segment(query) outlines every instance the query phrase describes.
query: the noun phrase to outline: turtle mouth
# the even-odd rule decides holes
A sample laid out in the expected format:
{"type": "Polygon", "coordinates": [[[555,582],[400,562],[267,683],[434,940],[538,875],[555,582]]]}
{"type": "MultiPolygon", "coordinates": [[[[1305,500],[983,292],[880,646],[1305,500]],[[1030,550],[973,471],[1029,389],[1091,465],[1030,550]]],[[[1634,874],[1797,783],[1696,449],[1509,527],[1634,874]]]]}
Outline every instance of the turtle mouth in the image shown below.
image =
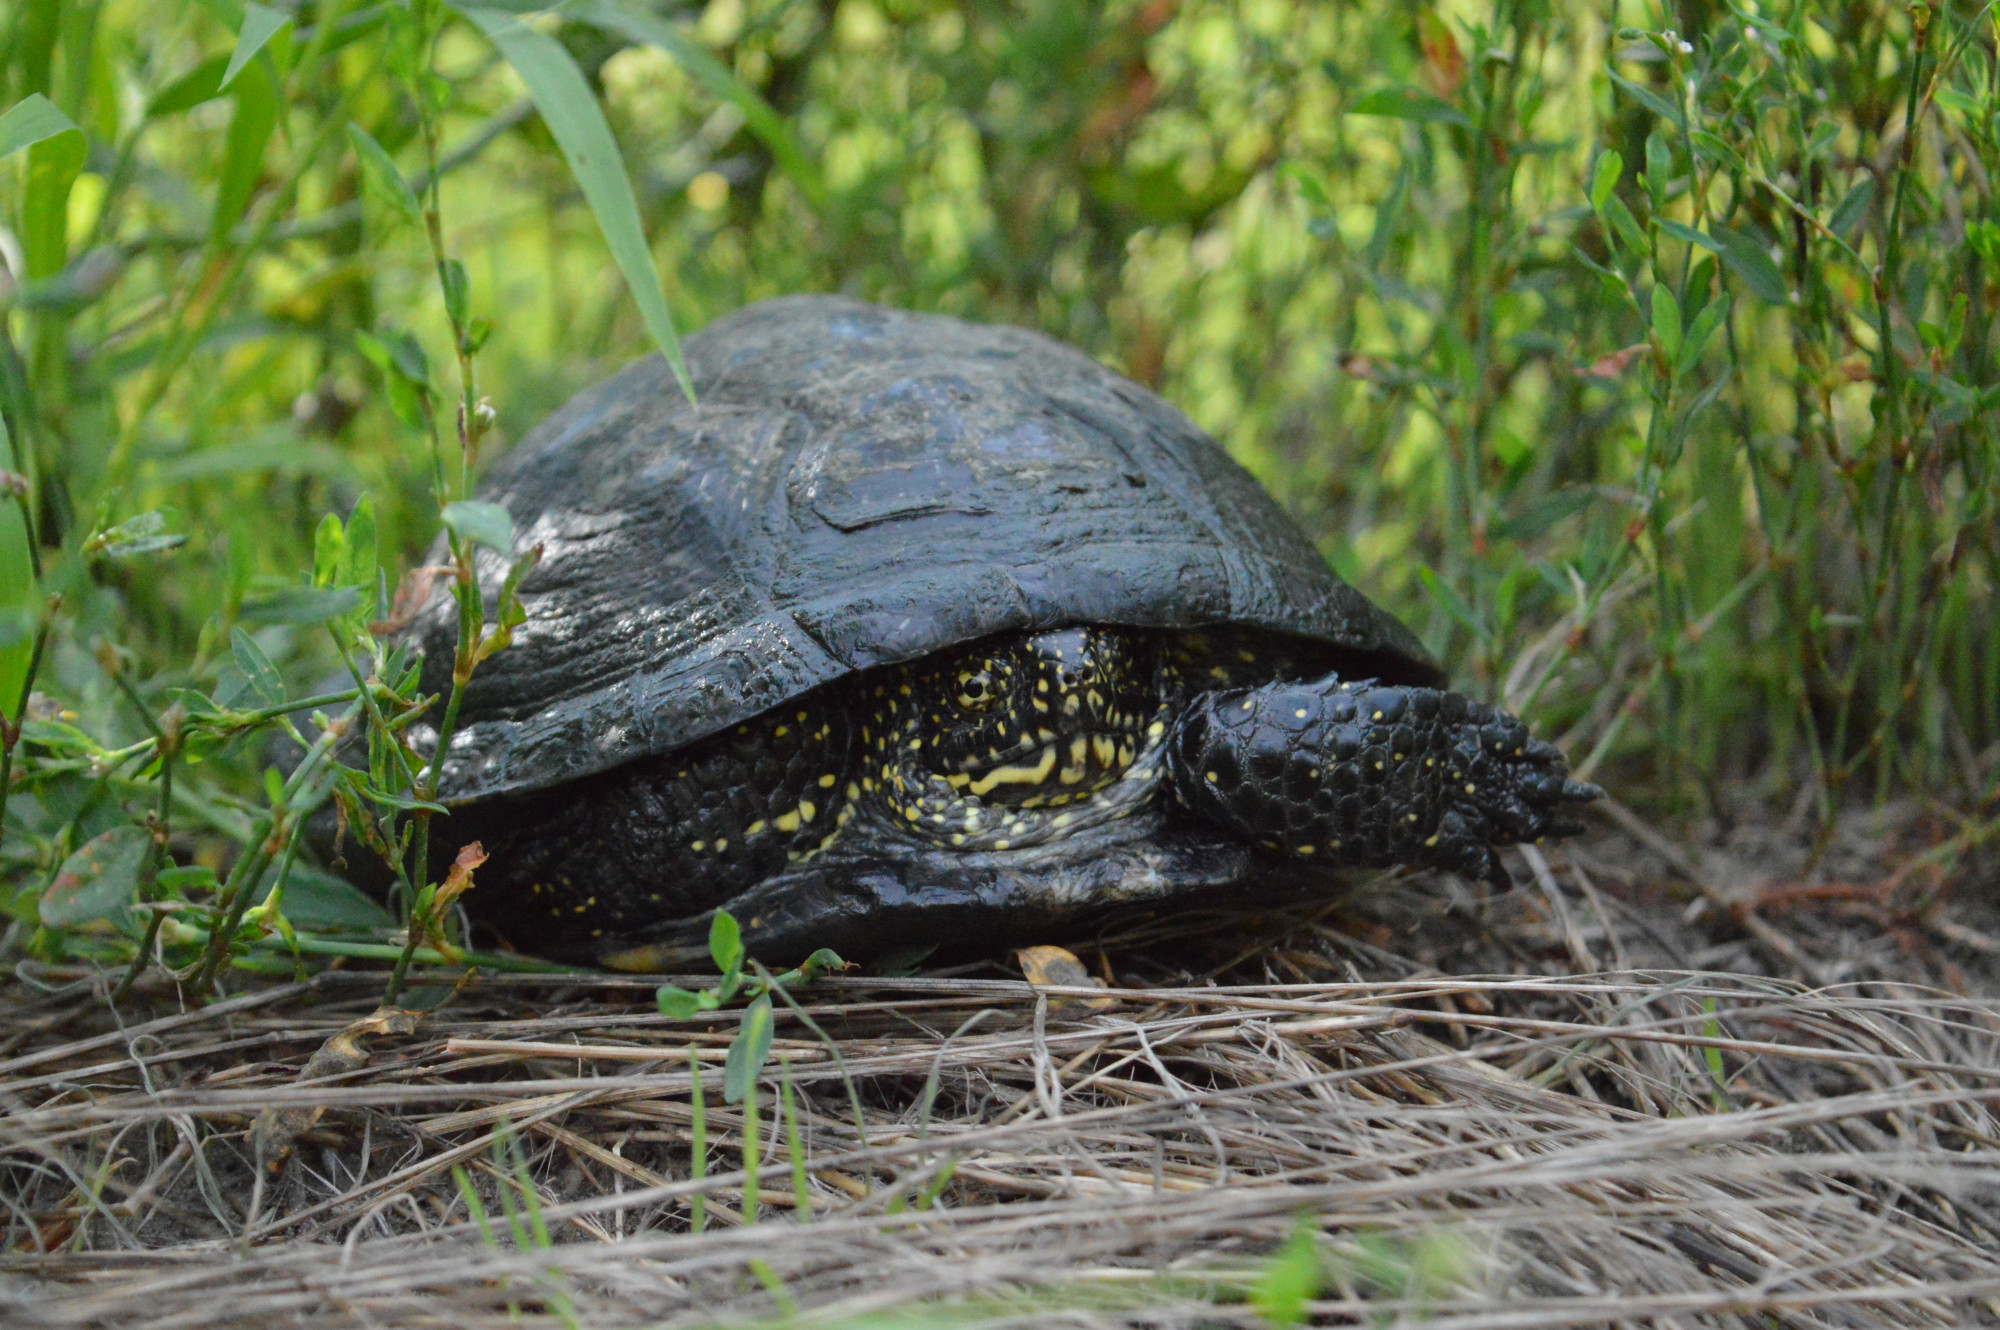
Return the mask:
{"type": "Polygon", "coordinates": [[[1136,759],[1140,745],[1138,735],[1125,729],[1097,730],[1022,744],[945,776],[953,791],[992,804],[1019,808],[1060,807],[1095,795],[1122,777],[1136,759]]]}

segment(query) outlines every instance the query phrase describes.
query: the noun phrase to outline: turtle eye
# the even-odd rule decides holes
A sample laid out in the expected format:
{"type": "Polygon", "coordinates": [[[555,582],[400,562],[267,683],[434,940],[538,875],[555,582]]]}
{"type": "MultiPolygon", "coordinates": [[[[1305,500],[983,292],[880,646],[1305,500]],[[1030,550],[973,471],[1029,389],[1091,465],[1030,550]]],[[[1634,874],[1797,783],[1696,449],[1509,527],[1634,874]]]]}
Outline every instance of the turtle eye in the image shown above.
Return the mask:
{"type": "Polygon", "coordinates": [[[962,711],[976,713],[991,711],[999,705],[1002,699],[1002,692],[996,679],[989,669],[961,671],[957,677],[956,704],[962,711]]]}

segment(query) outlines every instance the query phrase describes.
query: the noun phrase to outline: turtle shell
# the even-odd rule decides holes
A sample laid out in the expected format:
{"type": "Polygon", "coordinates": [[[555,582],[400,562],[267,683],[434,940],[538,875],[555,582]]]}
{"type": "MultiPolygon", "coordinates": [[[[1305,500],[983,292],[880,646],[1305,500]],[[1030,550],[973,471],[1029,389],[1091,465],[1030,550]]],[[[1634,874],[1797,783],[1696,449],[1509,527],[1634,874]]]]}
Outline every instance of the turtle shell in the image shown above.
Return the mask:
{"type": "MultiPolygon", "coordinates": [[[[1338,578],[1262,488],[1179,410],[1077,351],[1031,331],[884,309],[843,297],[803,296],[770,300],[718,321],[682,344],[699,405],[688,403],[661,357],[644,359],[559,409],[518,446],[480,490],[511,513],[521,548],[540,543],[544,556],[521,590],[527,617],[510,647],[482,664],[467,688],[445,775],[444,796],[455,803],[552,786],[689,743],[853,671],[904,661],[992,633],[1090,622],[1165,628],[1241,623],[1315,640],[1349,653],[1353,671],[1418,684],[1443,680],[1410,632],[1338,578]]],[[[447,689],[457,620],[448,597],[435,596],[413,628],[425,652],[425,690],[447,689]]],[[[482,586],[498,586],[504,563],[482,551],[482,586]]]]}

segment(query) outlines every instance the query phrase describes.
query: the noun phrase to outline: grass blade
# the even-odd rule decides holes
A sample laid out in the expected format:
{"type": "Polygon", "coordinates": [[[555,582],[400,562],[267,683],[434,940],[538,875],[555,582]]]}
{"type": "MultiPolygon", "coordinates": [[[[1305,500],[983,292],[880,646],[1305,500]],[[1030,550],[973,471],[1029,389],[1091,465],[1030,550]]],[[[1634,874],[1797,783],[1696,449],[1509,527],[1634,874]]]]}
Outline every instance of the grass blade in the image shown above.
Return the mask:
{"type": "Polygon", "coordinates": [[[816,165],[801,152],[783,120],[764,99],[703,48],[686,37],[670,23],[654,16],[629,12],[613,0],[592,0],[571,12],[573,16],[600,29],[661,50],[716,99],[734,104],[743,114],[745,126],[764,143],[781,170],[792,180],[816,212],[824,212],[828,200],[826,187],[816,165]]]}
{"type": "Polygon", "coordinates": [[[218,87],[226,90],[248,62],[255,57],[281,28],[292,21],[290,16],[255,3],[248,3],[235,46],[218,87]]]}
{"type": "Polygon", "coordinates": [[[650,333],[667,359],[684,393],[693,402],[694,394],[661,283],[641,227],[635,194],[604,116],[577,66],[560,44],[512,14],[494,9],[467,7],[459,11],[488,37],[520,76],[597,219],[611,254],[624,276],[650,333]]]}

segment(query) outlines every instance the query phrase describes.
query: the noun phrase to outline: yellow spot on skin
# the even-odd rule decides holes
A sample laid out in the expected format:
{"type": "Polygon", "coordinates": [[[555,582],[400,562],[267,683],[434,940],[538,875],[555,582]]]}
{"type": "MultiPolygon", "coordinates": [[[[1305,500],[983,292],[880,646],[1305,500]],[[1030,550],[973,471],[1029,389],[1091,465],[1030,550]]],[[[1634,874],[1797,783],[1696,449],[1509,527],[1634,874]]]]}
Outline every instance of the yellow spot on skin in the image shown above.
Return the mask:
{"type": "Polygon", "coordinates": [[[1247,712],[1253,710],[1253,700],[1246,700],[1242,703],[1241,710],[1247,712]]]}
{"type": "Polygon", "coordinates": [[[1049,692],[1049,682],[1045,679],[1037,681],[1036,692],[1045,694],[1049,692]]]}
{"type": "Polygon", "coordinates": [[[823,788],[832,788],[836,783],[836,776],[830,773],[821,776],[817,783],[823,788]]]}
{"type": "Polygon", "coordinates": [[[773,737],[781,739],[785,737],[789,734],[789,727],[782,725],[778,725],[772,731],[773,737]]]}
{"type": "Polygon", "coordinates": [[[1083,780],[1087,774],[1088,744],[1085,738],[1077,737],[1070,745],[1070,765],[1065,766],[1059,773],[1059,780],[1064,784],[1074,784],[1083,780]]]}
{"type": "Polygon", "coordinates": [[[903,696],[907,696],[911,695],[911,688],[907,683],[899,686],[898,691],[899,695],[903,696]]]}
{"type": "Polygon", "coordinates": [[[1048,705],[1039,698],[1030,698],[1031,704],[1037,712],[1046,714],[1049,710],[1048,705]]]}
{"type": "Polygon", "coordinates": [[[1302,845],[1297,848],[1297,853],[1303,856],[1311,855],[1315,851],[1315,847],[1311,845],[1302,845]]]}
{"type": "Polygon", "coordinates": [[[1109,737],[1099,735],[1092,739],[1092,749],[1100,765],[1111,766],[1117,755],[1117,747],[1114,741],[1109,737]]]}
{"type": "Polygon", "coordinates": [[[1218,773],[1214,771],[1208,771],[1205,776],[1206,781],[1212,784],[1218,782],[1218,773]]]}
{"type": "Polygon", "coordinates": [[[861,791],[855,782],[849,782],[845,790],[846,795],[849,800],[855,800],[859,798],[861,791]]]}
{"type": "Polygon", "coordinates": [[[702,840],[697,840],[692,843],[690,848],[696,852],[704,852],[707,847],[706,842],[702,840]]]}
{"type": "Polygon", "coordinates": [[[955,846],[963,846],[967,838],[962,834],[954,833],[950,838],[950,843],[955,846]]]}
{"type": "Polygon", "coordinates": [[[1307,717],[1308,712],[1304,709],[1298,709],[1294,711],[1295,718],[1303,719],[1307,717]]]}
{"type": "Polygon", "coordinates": [[[1226,682],[1229,678],[1227,671],[1219,667],[1211,667],[1208,672],[1211,677],[1226,682]]]}
{"type": "Polygon", "coordinates": [[[909,750],[914,751],[920,750],[922,746],[922,739],[912,739],[907,746],[909,750]]]}
{"type": "Polygon", "coordinates": [[[1439,839],[1438,835],[1434,834],[1423,843],[1427,848],[1436,846],[1439,839]]]}
{"type": "Polygon", "coordinates": [[[736,730],[737,736],[747,736],[749,732],[748,725],[739,725],[736,730]]]}
{"type": "Polygon", "coordinates": [[[1155,721],[1148,728],[1148,737],[1156,739],[1163,735],[1164,731],[1164,723],[1155,721]]]}
{"type": "Polygon", "coordinates": [[[726,851],[729,843],[727,839],[718,839],[715,843],[715,848],[718,853],[726,851]]]}
{"type": "Polygon", "coordinates": [[[802,821],[806,823],[811,823],[817,814],[817,807],[811,801],[803,800],[799,803],[797,811],[802,821]]]}
{"type": "Polygon", "coordinates": [[[808,713],[802,710],[796,713],[796,721],[802,724],[808,720],[808,713]]]}
{"type": "Polygon", "coordinates": [[[1058,814],[1053,820],[1051,824],[1055,827],[1060,828],[1068,826],[1073,820],[1073,814],[1069,813],[1058,814]]]}
{"type": "MultiPolygon", "coordinates": [[[[765,830],[767,825],[766,820],[758,819],[745,829],[746,836],[756,836],[765,830]]],[[[780,823],[780,829],[787,830],[792,829],[782,827],[782,817],[780,823]]]]}
{"type": "Polygon", "coordinates": [[[1245,663],[1254,663],[1256,658],[1253,652],[1247,650],[1239,650],[1238,655],[1240,660],[1245,663]]]}
{"type": "Polygon", "coordinates": [[[1372,713],[1373,719],[1378,720],[1383,719],[1383,712],[1379,710],[1372,713]]]}
{"type": "Polygon", "coordinates": [[[1065,715],[1074,716],[1080,712],[1081,706],[1081,699],[1078,695],[1071,693],[1065,697],[1063,704],[1063,711],[1065,715]]]}
{"type": "Polygon", "coordinates": [[[1005,839],[1001,839],[994,842],[993,847],[996,850],[1005,850],[1010,848],[1011,842],[1005,839]]]}
{"type": "Polygon", "coordinates": [[[1044,782],[1055,768],[1057,756],[1053,745],[1042,748],[1040,760],[1034,767],[1018,764],[999,767],[970,784],[970,792],[982,797],[1001,784],[1025,784],[1038,785],[1044,782]]]}
{"type": "Polygon", "coordinates": [[[794,810],[778,816],[775,820],[775,824],[778,830],[788,833],[798,830],[800,823],[800,815],[794,810]]]}
{"type": "Polygon", "coordinates": [[[1417,814],[1412,813],[1412,814],[1407,815],[1406,821],[1413,823],[1416,823],[1419,819],[1417,814]]]}
{"type": "Polygon", "coordinates": [[[1464,787],[1466,794],[1476,794],[1476,786],[1468,782],[1464,787]]]}

